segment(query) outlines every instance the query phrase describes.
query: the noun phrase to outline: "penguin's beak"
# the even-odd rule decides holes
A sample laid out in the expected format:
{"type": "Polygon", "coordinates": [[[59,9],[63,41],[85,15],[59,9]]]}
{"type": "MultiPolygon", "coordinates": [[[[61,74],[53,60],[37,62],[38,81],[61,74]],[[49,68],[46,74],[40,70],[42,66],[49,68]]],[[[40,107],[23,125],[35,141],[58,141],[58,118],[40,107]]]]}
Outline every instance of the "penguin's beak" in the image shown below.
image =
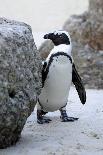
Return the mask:
{"type": "Polygon", "coordinates": [[[49,39],[49,34],[45,34],[44,37],[44,39],[49,39]]]}
{"type": "Polygon", "coordinates": [[[54,34],[53,33],[49,33],[44,35],[44,39],[51,39],[52,41],[54,34]]]}

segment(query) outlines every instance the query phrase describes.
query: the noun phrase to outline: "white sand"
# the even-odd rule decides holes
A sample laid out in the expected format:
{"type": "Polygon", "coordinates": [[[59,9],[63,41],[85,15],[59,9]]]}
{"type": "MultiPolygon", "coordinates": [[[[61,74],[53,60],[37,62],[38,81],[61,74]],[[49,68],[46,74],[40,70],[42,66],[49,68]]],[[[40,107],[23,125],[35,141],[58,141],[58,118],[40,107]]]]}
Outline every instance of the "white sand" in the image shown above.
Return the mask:
{"type": "Polygon", "coordinates": [[[69,99],[70,106],[68,103],[67,109],[68,115],[72,116],[79,117],[79,120],[75,122],[67,122],[65,123],[60,121],[59,116],[60,116],[59,111],[51,113],[48,114],[52,120],[52,122],[48,124],[40,125],[36,123],[36,109],[28,119],[24,129],[22,133],[22,136],[20,140],[15,146],[2,150],[0,150],[0,155],[103,155],[103,90],[87,90],[87,102],[84,106],[81,104],[75,89],[73,87],[70,92],[69,99]]]}

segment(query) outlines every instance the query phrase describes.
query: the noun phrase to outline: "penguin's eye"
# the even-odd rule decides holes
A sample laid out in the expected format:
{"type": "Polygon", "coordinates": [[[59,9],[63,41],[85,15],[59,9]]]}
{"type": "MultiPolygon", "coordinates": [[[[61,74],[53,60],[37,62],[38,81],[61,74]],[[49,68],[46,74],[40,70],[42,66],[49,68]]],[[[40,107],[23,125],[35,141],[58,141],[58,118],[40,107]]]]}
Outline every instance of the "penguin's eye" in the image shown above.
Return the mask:
{"type": "Polygon", "coordinates": [[[62,35],[58,36],[61,38],[62,38],[62,35]]]}

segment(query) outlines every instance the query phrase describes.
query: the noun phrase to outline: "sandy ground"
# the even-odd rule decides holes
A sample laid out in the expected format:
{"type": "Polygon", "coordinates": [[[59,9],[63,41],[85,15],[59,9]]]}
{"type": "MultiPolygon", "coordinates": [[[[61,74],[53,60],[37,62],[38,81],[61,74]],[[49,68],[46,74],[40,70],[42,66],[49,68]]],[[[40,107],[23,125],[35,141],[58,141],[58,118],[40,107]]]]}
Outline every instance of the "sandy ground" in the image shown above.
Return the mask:
{"type": "Polygon", "coordinates": [[[79,117],[79,120],[75,122],[69,122],[67,123],[61,122],[59,116],[60,116],[59,111],[54,112],[48,114],[52,120],[52,122],[48,124],[40,125],[36,123],[36,109],[28,119],[23,131],[22,134],[20,141],[14,146],[3,150],[0,150],[0,155],[53,155],[103,155],[103,90],[87,90],[87,102],[84,106],[81,104],[76,91],[74,88],[71,88],[68,105],[67,108],[68,115],[72,116],[79,117]]]}

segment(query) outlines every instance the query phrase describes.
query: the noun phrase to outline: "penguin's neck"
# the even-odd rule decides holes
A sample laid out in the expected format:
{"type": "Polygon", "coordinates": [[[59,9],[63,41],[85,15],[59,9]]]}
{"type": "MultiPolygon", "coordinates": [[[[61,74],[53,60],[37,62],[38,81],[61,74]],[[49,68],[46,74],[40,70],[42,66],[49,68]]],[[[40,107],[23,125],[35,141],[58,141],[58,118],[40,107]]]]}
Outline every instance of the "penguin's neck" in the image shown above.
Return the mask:
{"type": "Polygon", "coordinates": [[[72,48],[71,43],[70,45],[62,44],[61,45],[55,46],[54,47],[51,52],[51,54],[53,54],[59,52],[63,52],[71,56],[71,52],[72,48]]]}
{"type": "Polygon", "coordinates": [[[72,48],[71,43],[70,45],[62,44],[61,45],[55,46],[54,47],[51,51],[47,58],[46,57],[46,62],[48,62],[52,54],[58,53],[59,52],[63,52],[69,55],[70,56],[71,56],[71,52],[72,48]]]}

